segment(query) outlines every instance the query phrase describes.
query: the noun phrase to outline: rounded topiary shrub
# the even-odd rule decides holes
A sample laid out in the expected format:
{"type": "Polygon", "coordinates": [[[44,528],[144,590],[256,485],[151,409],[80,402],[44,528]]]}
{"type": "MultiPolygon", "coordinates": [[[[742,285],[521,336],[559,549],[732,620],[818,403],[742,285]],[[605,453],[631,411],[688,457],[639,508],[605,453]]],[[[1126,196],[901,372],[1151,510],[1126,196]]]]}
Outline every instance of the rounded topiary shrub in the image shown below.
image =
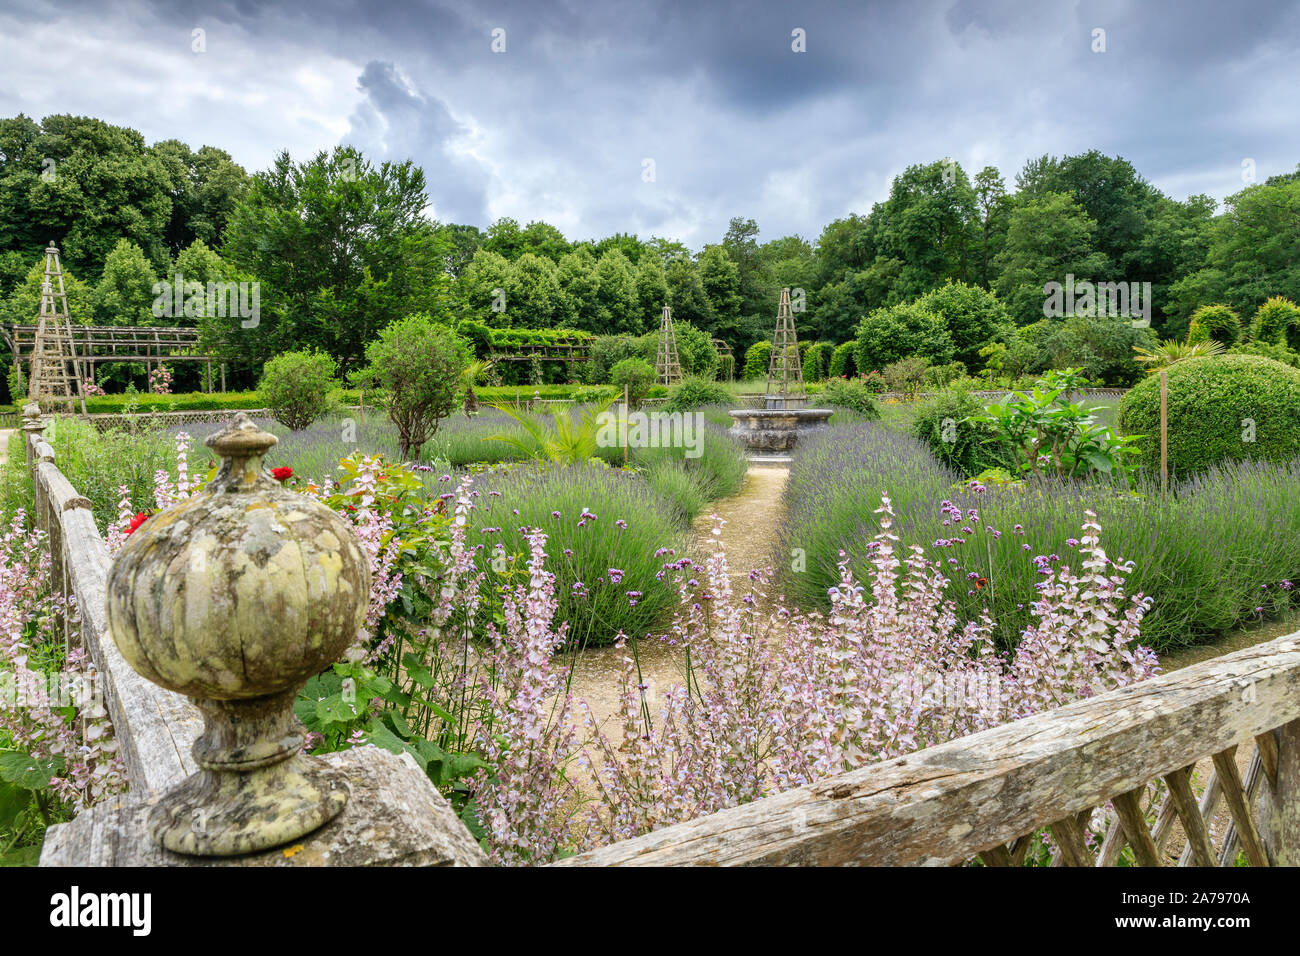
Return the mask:
{"type": "Polygon", "coordinates": [[[857,341],[850,341],[841,344],[833,350],[828,367],[828,377],[852,377],[858,374],[856,355],[857,341]]]}
{"type": "Polygon", "coordinates": [[[927,443],[935,457],[947,464],[964,477],[974,477],[989,469],[1001,468],[1010,471],[1018,468],[1014,456],[996,441],[997,432],[990,424],[970,419],[984,411],[984,403],[967,392],[948,390],[939,393],[919,405],[910,430],[915,437],[927,443]]]}
{"type": "Polygon", "coordinates": [[[821,381],[828,376],[831,357],[835,350],[834,344],[819,340],[808,349],[803,361],[803,373],[806,381],[821,381]]]}
{"type": "MultiPolygon", "coordinates": [[[[1174,363],[1168,370],[1169,466],[1172,473],[1186,477],[1223,460],[1256,459],[1288,461],[1300,455],[1300,371],[1262,356],[1236,355],[1195,358],[1174,363]]],[[[1118,424],[1123,434],[1145,436],[1138,441],[1143,467],[1158,471],[1160,460],[1160,376],[1152,374],[1127,393],[1120,404],[1118,424]]]]}
{"type": "Polygon", "coordinates": [[[337,386],[337,366],[332,356],[316,351],[297,351],[280,354],[266,362],[258,388],[260,398],[277,421],[294,431],[305,429],[329,410],[331,406],[330,392],[337,386]]]}
{"type": "MultiPolygon", "coordinates": [[[[1191,314],[1190,323],[1204,330],[1206,337],[1230,346],[1240,341],[1242,329],[1239,317],[1229,306],[1222,304],[1213,304],[1200,307],[1191,314]]],[[[1189,335],[1189,341],[1194,341],[1189,335]]]]}
{"type": "Polygon", "coordinates": [[[1251,330],[1251,340],[1269,343],[1290,344],[1293,348],[1297,344],[1288,341],[1293,329],[1300,327],[1300,307],[1282,296],[1273,296],[1260,305],[1252,321],[1251,330]]]}
{"type": "Polygon", "coordinates": [[[639,358],[628,358],[617,363],[611,370],[610,382],[620,390],[626,389],[629,403],[634,407],[639,406],[649,395],[649,391],[655,383],[656,373],[654,367],[639,358]]]}
{"type": "Polygon", "coordinates": [[[772,342],[760,340],[749,347],[745,354],[745,362],[743,372],[743,377],[748,380],[766,377],[769,371],[772,346],[772,342]]]}

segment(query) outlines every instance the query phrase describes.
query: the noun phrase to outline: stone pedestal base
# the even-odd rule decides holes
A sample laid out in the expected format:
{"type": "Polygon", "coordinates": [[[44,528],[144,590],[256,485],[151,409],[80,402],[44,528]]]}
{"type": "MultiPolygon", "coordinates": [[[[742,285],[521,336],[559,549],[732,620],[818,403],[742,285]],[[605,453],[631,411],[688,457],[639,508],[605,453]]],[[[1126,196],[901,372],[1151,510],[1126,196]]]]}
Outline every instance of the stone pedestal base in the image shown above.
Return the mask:
{"type": "Polygon", "coordinates": [[[751,452],[767,454],[787,452],[794,448],[801,437],[827,428],[829,419],[833,413],[832,409],[791,408],[741,409],[729,411],[734,423],[728,433],[744,442],[751,452]]]}
{"type": "Polygon", "coordinates": [[[40,860],[42,866],[366,866],[487,865],[488,859],[466,828],[411,757],[367,746],[317,758],[343,775],[352,795],[341,813],[324,826],[284,846],[245,855],[228,857],[197,857],[178,854],[161,848],[148,835],[148,818],[160,795],[130,794],[104,802],[84,812],[71,822],[49,828],[40,860]]]}

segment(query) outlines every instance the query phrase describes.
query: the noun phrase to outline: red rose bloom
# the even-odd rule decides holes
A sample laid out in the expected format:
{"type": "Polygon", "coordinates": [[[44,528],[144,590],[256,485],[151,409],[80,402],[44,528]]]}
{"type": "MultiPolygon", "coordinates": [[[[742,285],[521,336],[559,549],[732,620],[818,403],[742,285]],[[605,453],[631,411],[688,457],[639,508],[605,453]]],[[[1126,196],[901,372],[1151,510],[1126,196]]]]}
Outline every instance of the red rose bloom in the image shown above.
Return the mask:
{"type": "Polygon", "coordinates": [[[142,525],[149,517],[148,512],[138,512],[132,519],[125,531],[125,535],[130,535],[142,525]]]}
{"type": "Polygon", "coordinates": [[[293,471],[291,467],[278,467],[271,470],[271,474],[276,480],[282,483],[292,477],[293,471]]]}

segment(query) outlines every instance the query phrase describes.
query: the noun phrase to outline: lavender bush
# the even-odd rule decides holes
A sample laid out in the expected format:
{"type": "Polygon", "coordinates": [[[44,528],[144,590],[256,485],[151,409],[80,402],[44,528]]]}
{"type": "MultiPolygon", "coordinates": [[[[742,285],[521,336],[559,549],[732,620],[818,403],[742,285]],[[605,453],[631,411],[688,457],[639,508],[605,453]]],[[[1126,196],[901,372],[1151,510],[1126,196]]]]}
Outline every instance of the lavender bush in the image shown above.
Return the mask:
{"type": "Polygon", "coordinates": [[[568,638],[578,646],[611,644],[620,631],[640,637],[662,624],[674,596],[662,573],[663,559],[686,540],[673,505],[638,476],[599,465],[523,466],[477,476],[476,506],[470,519],[470,544],[480,546],[500,562],[522,562],[531,551],[530,535],[535,528],[545,534],[549,567],[562,584],[557,600],[560,619],[568,622],[568,638]]]}
{"type": "Polygon", "coordinates": [[[799,604],[826,607],[826,591],[836,583],[841,549],[857,571],[871,560],[865,546],[877,527],[874,517],[860,505],[887,491],[896,503],[898,530],[904,541],[943,549],[948,570],[968,585],[955,599],[963,620],[975,620],[986,610],[999,624],[995,635],[1002,647],[1013,647],[1031,621],[1031,604],[1022,596],[1080,546],[1074,517],[1091,508],[1107,528],[1112,553],[1137,561],[1130,584],[1153,597],[1154,604],[1144,623],[1144,637],[1157,651],[1200,641],[1289,604],[1300,564],[1300,459],[1289,463],[1229,462],[1173,487],[1167,497],[1148,480],[1139,480],[1135,492],[1102,479],[1078,482],[1037,481],[1004,488],[968,482],[937,462],[919,441],[869,424],[827,432],[808,441],[793,465],[786,491],[787,515],[780,534],[784,554],[803,548],[804,561],[782,571],[781,584],[799,604]]]}

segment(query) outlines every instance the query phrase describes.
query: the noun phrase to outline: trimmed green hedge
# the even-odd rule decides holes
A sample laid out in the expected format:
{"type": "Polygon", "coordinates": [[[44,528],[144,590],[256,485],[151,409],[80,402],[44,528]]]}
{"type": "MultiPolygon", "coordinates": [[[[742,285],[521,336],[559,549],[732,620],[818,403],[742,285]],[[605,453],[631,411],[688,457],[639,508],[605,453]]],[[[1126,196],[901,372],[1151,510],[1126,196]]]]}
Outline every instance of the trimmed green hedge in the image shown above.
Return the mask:
{"type": "Polygon", "coordinates": [[[828,367],[828,378],[843,377],[854,377],[857,373],[856,349],[857,343],[853,340],[841,344],[833,350],[828,367]]]}
{"type": "Polygon", "coordinates": [[[609,400],[621,394],[621,390],[607,385],[522,385],[517,387],[511,386],[489,387],[476,388],[476,393],[481,403],[493,404],[503,402],[513,402],[517,394],[522,402],[531,399],[535,393],[542,399],[556,400],[563,399],[572,399],[579,402],[596,402],[609,400]]]}
{"type": "Polygon", "coordinates": [[[514,346],[545,345],[590,345],[595,337],[592,333],[570,329],[518,329],[489,329],[489,339],[492,346],[498,349],[507,349],[514,346]]]}
{"type": "MultiPolygon", "coordinates": [[[[163,396],[147,394],[132,396],[117,394],[87,399],[87,411],[92,414],[122,414],[133,397],[138,403],[138,412],[196,411],[231,409],[262,409],[266,404],[257,391],[206,394],[190,393],[163,396]]],[[[610,386],[523,385],[475,388],[480,403],[490,404],[515,400],[517,394],[522,401],[530,400],[536,392],[541,399],[571,399],[581,402],[603,401],[614,397],[616,390],[610,386]]],[[[339,405],[355,406],[360,404],[361,392],[355,389],[341,389],[333,392],[332,396],[339,405]]],[[[365,391],[366,406],[376,406],[377,392],[369,389],[365,391]]]]}
{"type": "Polygon", "coordinates": [[[144,393],[134,395],[118,394],[87,398],[86,405],[88,413],[124,413],[131,402],[136,402],[138,412],[163,411],[187,411],[233,409],[253,409],[266,407],[261,397],[257,391],[219,393],[184,393],[169,395],[159,395],[144,393]]]}
{"type": "MultiPolygon", "coordinates": [[[[1168,368],[1169,464],[1173,473],[1187,477],[1224,460],[1258,459],[1285,462],[1300,456],[1300,371],[1264,357],[1246,355],[1186,359],[1168,368]]],[[[1160,376],[1152,374],[1128,392],[1120,403],[1118,423],[1123,434],[1145,436],[1138,442],[1143,466],[1158,470],[1160,459],[1160,376]]]]}
{"type": "Polygon", "coordinates": [[[770,341],[760,340],[749,347],[745,354],[745,361],[743,371],[743,379],[751,380],[765,377],[769,373],[772,345],[770,341]]]}

